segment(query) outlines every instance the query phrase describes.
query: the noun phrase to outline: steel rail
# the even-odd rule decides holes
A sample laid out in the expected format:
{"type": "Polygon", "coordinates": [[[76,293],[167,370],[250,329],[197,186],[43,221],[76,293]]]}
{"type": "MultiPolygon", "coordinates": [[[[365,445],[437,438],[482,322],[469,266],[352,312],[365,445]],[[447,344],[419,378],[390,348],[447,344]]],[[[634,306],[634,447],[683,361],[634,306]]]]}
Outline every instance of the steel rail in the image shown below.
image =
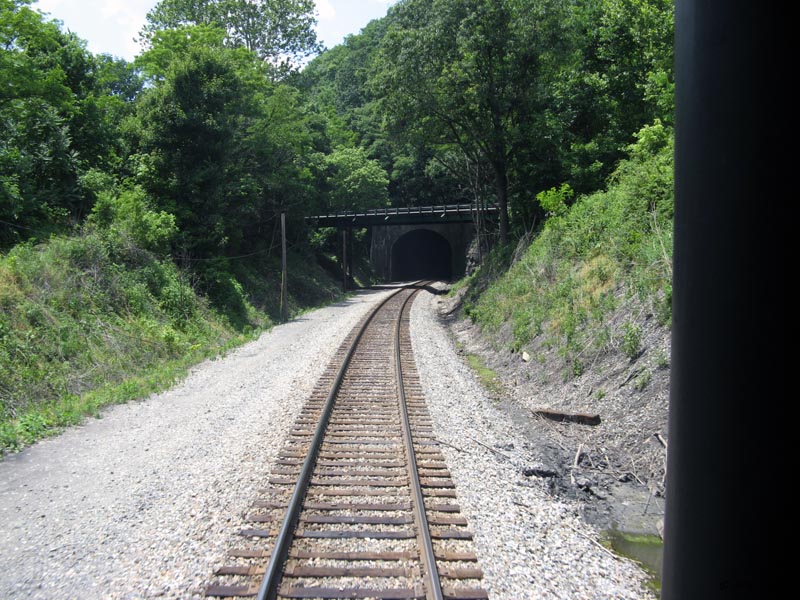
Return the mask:
{"type": "Polygon", "coordinates": [[[407,297],[401,308],[395,331],[395,356],[396,374],[401,417],[405,442],[408,467],[414,510],[414,516],[417,528],[417,538],[421,548],[424,570],[423,576],[425,583],[427,600],[443,600],[443,594],[427,518],[417,465],[410,422],[407,407],[401,360],[401,324],[406,307],[419,291],[419,289],[407,297]]]}
{"type": "Polygon", "coordinates": [[[257,600],[276,600],[283,567],[288,555],[294,533],[311,476],[315,467],[317,458],[337,395],[351,360],[361,339],[367,328],[377,314],[388,302],[410,285],[397,290],[381,302],[369,315],[356,336],[341,365],[327,398],[299,476],[287,508],[287,512],[277,538],[263,579],[257,595],[257,600]]]}

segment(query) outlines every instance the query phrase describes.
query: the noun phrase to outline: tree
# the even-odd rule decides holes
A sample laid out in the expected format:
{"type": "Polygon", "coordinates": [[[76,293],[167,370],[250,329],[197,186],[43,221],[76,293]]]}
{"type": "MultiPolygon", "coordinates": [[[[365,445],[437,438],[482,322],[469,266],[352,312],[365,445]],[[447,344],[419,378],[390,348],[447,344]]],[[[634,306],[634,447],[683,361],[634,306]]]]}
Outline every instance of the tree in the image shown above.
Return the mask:
{"type": "Polygon", "coordinates": [[[485,163],[491,168],[496,200],[500,209],[500,237],[503,244],[508,240],[510,172],[515,153],[536,137],[528,129],[532,123],[548,57],[561,51],[560,28],[552,26],[564,12],[564,2],[557,0],[409,0],[394,7],[393,21],[383,42],[373,83],[376,89],[386,90],[384,113],[394,129],[412,139],[421,139],[443,150],[456,147],[475,164],[485,163]]]}
{"type": "Polygon", "coordinates": [[[152,44],[158,32],[189,26],[204,26],[222,29],[225,33],[225,44],[230,47],[243,47],[253,52],[269,65],[274,76],[280,78],[296,69],[299,60],[320,50],[314,29],[316,22],[314,15],[315,4],[313,0],[162,0],[147,15],[148,22],[140,34],[144,44],[152,44]]]}
{"type": "Polygon", "coordinates": [[[144,188],[156,201],[159,208],[176,216],[184,248],[191,256],[203,257],[238,249],[243,206],[235,200],[242,190],[238,176],[241,136],[240,124],[244,118],[256,118],[256,109],[252,91],[237,73],[235,62],[223,50],[191,48],[185,56],[170,63],[163,82],[144,95],[138,107],[141,134],[138,177],[144,188]]]}
{"type": "Polygon", "coordinates": [[[574,50],[569,60],[562,64],[552,86],[550,104],[555,119],[559,121],[564,174],[577,192],[591,192],[602,186],[633,139],[634,133],[657,118],[666,123],[672,122],[674,88],[673,65],[673,3],[669,0],[598,0],[594,2],[576,4],[571,11],[572,35],[574,50]]]}
{"type": "MultiPolygon", "coordinates": [[[[248,50],[205,46],[193,37],[185,52],[173,55],[159,79],[142,96],[138,106],[137,151],[133,161],[137,166],[137,180],[155,201],[157,208],[175,215],[180,232],[179,241],[182,250],[197,259],[240,255],[263,250],[269,241],[269,226],[280,209],[306,202],[309,196],[308,185],[311,178],[304,162],[309,153],[310,137],[296,91],[286,85],[270,83],[264,76],[264,66],[248,50]]],[[[145,64],[162,68],[159,61],[149,62],[151,51],[157,57],[168,56],[155,46],[143,56],[145,64]]],[[[167,44],[177,39],[167,35],[167,44]]]]}
{"type": "Polygon", "coordinates": [[[368,159],[364,149],[343,147],[336,150],[326,158],[326,163],[329,169],[328,183],[331,190],[329,199],[331,207],[338,210],[360,210],[383,207],[387,205],[388,199],[387,187],[389,182],[387,174],[377,161],[368,159]]]}
{"type": "MultiPolygon", "coordinates": [[[[214,25],[201,24],[197,25],[181,25],[173,28],[154,31],[149,39],[149,47],[136,58],[136,64],[149,79],[157,81],[164,79],[172,63],[183,58],[194,49],[207,48],[214,48],[221,49],[225,47],[224,42],[226,34],[224,29],[214,25]]],[[[246,50],[242,58],[243,62],[251,62],[252,56],[246,50]]]]}
{"type": "Polygon", "coordinates": [[[119,159],[118,138],[114,121],[116,102],[99,78],[100,65],[75,35],[62,33],[57,22],[46,22],[41,14],[29,9],[29,0],[0,0],[0,106],[0,124],[4,133],[0,140],[0,221],[4,222],[0,238],[0,245],[7,245],[34,235],[46,234],[80,220],[88,213],[94,200],[94,193],[82,185],[82,176],[93,169],[107,169],[119,159]]]}

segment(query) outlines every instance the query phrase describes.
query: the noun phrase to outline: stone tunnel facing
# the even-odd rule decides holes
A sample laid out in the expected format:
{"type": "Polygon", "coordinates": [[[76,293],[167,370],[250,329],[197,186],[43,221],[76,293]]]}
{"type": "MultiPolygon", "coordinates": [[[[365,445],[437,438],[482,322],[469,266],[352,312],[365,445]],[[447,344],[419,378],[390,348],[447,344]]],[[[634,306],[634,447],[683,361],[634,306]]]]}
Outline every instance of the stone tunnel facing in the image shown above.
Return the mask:
{"type": "Polygon", "coordinates": [[[433,279],[448,280],[452,278],[452,250],[449,242],[441,235],[432,231],[424,229],[418,229],[405,234],[399,238],[392,247],[391,256],[391,279],[398,281],[405,281],[421,279],[433,279]]]}

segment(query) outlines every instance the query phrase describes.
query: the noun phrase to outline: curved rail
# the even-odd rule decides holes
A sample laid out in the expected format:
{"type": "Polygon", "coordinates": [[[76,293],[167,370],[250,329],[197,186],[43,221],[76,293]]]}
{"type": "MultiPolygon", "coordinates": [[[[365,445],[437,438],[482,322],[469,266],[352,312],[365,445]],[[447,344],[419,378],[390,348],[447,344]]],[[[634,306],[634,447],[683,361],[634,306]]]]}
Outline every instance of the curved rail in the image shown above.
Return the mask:
{"type": "Polygon", "coordinates": [[[224,598],[257,597],[261,600],[277,598],[368,598],[431,600],[488,600],[488,593],[478,586],[482,577],[468,525],[455,501],[455,486],[438,446],[413,357],[410,328],[410,306],[424,284],[418,281],[391,293],[363,317],[341,345],[290,432],[266,488],[244,519],[251,523],[275,524],[241,529],[236,535],[248,537],[248,546],[232,549],[228,556],[236,562],[219,567],[214,575],[223,578],[205,588],[205,595],[224,598]]]}
{"type": "Polygon", "coordinates": [[[395,329],[395,355],[396,375],[403,427],[403,434],[405,441],[410,483],[414,508],[414,515],[417,527],[417,537],[421,547],[426,581],[426,600],[443,600],[443,594],[434,552],[433,544],[428,523],[419,475],[407,407],[401,360],[401,326],[404,314],[409,303],[419,290],[406,298],[400,310],[395,329]]]}
{"type": "Polygon", "coordinates": [[[322,414],[314,432],[310,447],[288,505],[287,512],[278,535],[264,578],[258,592],[257,600],[272,600],[276,598],[284,564],[292,542],[293,532],[297,524],[308,486],[334,405],[344,377],[361,338],[377,313],[393,298],[406,288],[400,288],[382,301],[370,314],[363,324],[346,355],[334,381],[325,403],[322,414]]]}

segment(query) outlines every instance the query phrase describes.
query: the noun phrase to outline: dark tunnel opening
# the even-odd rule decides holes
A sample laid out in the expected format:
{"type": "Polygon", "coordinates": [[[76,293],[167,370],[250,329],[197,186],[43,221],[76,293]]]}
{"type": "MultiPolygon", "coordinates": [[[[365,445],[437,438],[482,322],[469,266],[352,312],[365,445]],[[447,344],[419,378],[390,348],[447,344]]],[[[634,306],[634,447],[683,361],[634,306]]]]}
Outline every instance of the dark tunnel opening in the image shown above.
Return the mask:
{"type": "Polygon", "coordinates": [[[405,234],[396,241],[392,248],[391,255],[391,269],[392,279],[396,281],[405,281],[421,279],[435,279],[448,280],[452,278],[452,250],[450,244],[443,236],[430,230],[418,229],[405,234]]]}

